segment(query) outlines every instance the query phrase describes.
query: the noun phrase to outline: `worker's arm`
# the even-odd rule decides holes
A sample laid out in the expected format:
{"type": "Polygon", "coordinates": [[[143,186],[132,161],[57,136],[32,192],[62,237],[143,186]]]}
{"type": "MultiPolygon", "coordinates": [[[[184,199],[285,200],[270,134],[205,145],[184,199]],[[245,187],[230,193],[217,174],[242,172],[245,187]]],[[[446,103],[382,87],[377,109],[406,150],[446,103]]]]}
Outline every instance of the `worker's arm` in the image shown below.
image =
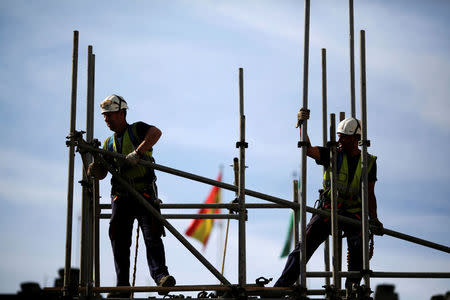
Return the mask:
{"type": "Polygon", "coordinates": [[[308,143],[306,155],[316,160],[320,160],[320,154],[319,147],[317,146],[311,146],[310,140],[308,135],[306,135],[306,142],[308,143]]]}
{"type": "Polygon", "coordinates": [[[162,134],[161,130],[154,126],[151,126],[147,131],[144,139],[141,143],[136,149],[137,152],[141,155],[142,155],[151,149],[157,142],[161,136],[162,134]]]}
{"type": "Polygon", "coordinates": [[[126,159],[131,166],[136,166],[141,158],[143,157],[145,153],[151,149],[156,143],[158,141],[162,134],[161,129],[160,131],[157,127],[151,126],[147,129],[143,140],[135,150],[127,155],[126,159]]]}

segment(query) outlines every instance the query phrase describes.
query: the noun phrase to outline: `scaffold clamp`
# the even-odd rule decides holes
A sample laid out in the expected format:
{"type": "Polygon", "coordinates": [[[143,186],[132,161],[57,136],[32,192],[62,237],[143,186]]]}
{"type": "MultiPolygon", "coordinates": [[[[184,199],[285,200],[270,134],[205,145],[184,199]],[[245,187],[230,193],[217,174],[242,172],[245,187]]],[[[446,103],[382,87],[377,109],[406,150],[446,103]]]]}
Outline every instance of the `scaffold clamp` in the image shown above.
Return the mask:
{"type": "Polygon", "coordinates": [[[304,300],[309,300],[309,298],[307,296],[307,289],[301,285],[295,285],[293,289],[293,291],[295,299],[304,300]]]}
{"type": "Polygon", "coordinates": [[[236,148],[240,148],[242,145],[244,148],[248,148],[248,143],[244,141],[238,141],[240,142],[236,142],[236,148]]]}
{"type": "Polygon", "coordinates": [[[334,141],[329,141],[326,143],[326,147],[329,148],[331,148],[337,146],[338,144],[338,142],[334,141]]]}
{"type": "Polygon", "coordinates": [[[255,280],[256,284],[257,285],[261,287],[263,287],[267,284],[273,280],[273,278],[270,278],[268,279],[262,276],[260,277],[255,280]]]}
{"type": "Polygon", "coordinates": [[[297,143],[297,147],[300,148],[304,147],[302,146],[310,147],[311,145],[311,143],[307,141],[300,141],[297,143]]]}
{"type": "Polygon", "coordinates": [[[358,143],[359,147],[360,146],[366,145],[364,146],[369,147],[371,146],[371,144],[370,140],[360,140],[358,143]]]}

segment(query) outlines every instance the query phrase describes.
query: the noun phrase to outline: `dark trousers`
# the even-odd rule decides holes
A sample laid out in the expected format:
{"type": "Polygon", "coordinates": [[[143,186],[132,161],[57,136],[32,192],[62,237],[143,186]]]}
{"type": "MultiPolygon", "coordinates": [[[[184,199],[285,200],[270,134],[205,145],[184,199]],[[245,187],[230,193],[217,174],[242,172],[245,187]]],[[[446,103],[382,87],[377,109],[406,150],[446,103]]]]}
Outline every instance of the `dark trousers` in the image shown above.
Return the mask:
{"type": "MultiPolygon", "coordinates": [[[[306,258],[307,262],[322,242],[324,242],[331,232],[331,219],[322,217],[317,215],[314,215],[308,224],[306,230],[306,258]]],[[[342,223],[338,224],[347,238],[348,254],[348,271],[358,271],[362,270],[362,242],[361,229],[342,223]]],[[[284,269],[281,276],[277,281],[274,286],[279,287],[285,287],[292,286],[299,277],[300,271],[300,243],[297,243],[296,247],[289,255],[284,269]]],[[[357,278],[347,278],[345,285],[347,287],[351,287],[352,283],[359,283],[361,281],[361,277],[357,278]]],[[[355,218],[355,215],[342,215],[355,218]]]]}
{"type": "MultiPolygon", "coordinates": [[[[109,232],[113,253],[117,278],[117,286],[129,286],[130,258],[130,249],[132,242],[132,232],[134,219],[138,219],[137,220],[142,232],[146,248],[147,262],[149,267],[151,276],[157,284],[163,276],[168,275],[168,269],[166,265],[164,246],[161,238],[163,231],[163,227],[161,223],[148,212],[146,208],[137,202],[134,198],[126,196],[112,196],[112,214],[110,222],[109,232]]],[[[147,193],[143,196],[151,203],[154,203],[156,197],[147,193]]]]}

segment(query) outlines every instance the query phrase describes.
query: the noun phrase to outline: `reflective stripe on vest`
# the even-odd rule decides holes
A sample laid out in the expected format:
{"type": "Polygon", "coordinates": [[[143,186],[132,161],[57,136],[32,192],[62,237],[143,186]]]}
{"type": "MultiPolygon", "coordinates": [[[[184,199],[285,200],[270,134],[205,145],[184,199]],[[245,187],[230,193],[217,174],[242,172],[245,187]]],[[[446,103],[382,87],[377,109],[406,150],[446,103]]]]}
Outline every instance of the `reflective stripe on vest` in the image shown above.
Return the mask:
{"type": "MultiPolygon", "coordinates": [[[[134,151],[139,144],[135,137],[137,136],[136,125],[132,124],[133,125],[129,125],[123,136],[122,141],[122,148],[120,153],[118,150],[116,137],[115,133],[113,136],[107,138],[104,143],[104,149],[110,151],[119,153],[126,155],[134,151]]],[[[125,167],[121,172],[121,176],[133,185],[135,189],[140,190],[144,188],[150,184],[149,179],[146,175],[148,175],[149,169],[146,167],[140,165],[130,168],[125,167]]],[[[143,160],[153,161],[152,155],[152,151],[150,150],[145,153],[143,160]]]]}
{"type": "MultiPolygon", "coordinates": [[[[348,179],[349,175],[347,154],[343,153],[342,162],[338,171],[336,182],[336,185],[338,193],[338,197],[337,202],[342,204],[345,210],[351,213],[361,212],[361,174],[362,176],[361,158],[359,158],[353,178],[351,183],[349,185],[348,179]]],[[[331,168],[329,167],[325,172],[323,178],[323,186],[325,190],[331,186],[330,178],[331,168]]],[[[368,154],[368,175],[371,170],[377,158],[378,157],[368,154]]],[[[327,198],[331,199],[331,194],[332,192],[330,188],[327,194],[327,198]]]]}

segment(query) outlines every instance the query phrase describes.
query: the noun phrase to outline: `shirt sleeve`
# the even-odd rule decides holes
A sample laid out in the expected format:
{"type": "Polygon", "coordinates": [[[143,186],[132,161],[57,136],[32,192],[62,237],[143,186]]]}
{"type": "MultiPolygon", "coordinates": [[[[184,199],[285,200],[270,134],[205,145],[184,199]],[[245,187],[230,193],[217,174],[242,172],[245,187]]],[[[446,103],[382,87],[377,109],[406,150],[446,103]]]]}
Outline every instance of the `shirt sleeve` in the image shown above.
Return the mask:
{"type": "Polygon", "coordinates": [[[319,145],[320,159],[315,161],[317,162],[316,163],[325,167],[327,169],[330,163],[330,149],[325,147],[320,147],[319,145]]]}
{"type": "Polygon", "coordinates": [[[152,125],[150,125],[143,122],[137,122],[136,125],[136,132],[140,141],[143,141],[148,130],[152,127],[155,127],[152,125]]]}

